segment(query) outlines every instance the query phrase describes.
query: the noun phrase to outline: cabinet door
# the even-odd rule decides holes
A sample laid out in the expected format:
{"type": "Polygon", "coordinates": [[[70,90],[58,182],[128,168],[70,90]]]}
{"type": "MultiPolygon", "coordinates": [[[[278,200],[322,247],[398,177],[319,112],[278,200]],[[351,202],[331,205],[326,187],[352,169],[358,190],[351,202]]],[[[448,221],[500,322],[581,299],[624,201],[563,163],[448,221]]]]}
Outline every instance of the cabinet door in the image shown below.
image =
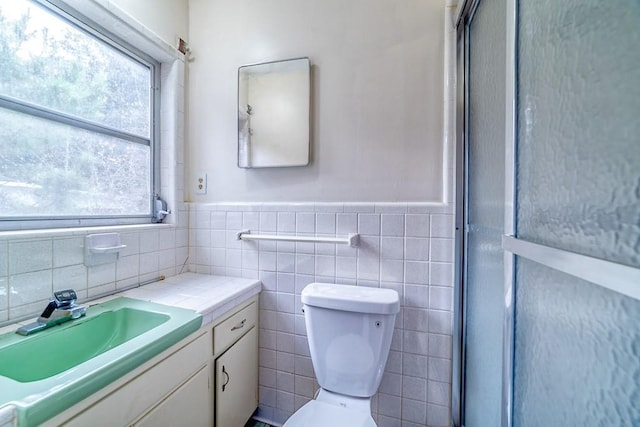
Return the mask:
{"type": "Polygon", "coordinates": [[[257,332],[255,327],[224,353],[216,359],[216,388],[215,392],[216,426],[221,427],[243,427],[257,407],[258,373],[258,359],[257,332]]]}
{"type": "Polygon", "coordinates": [[[212,414],[210,410],[211,393],[209,385],[210,375],[210,370],[209,365],[204,367],[150,411],[141,419],[134,426],[141,427],[176,426],[202,427],[211,426],[212,414]]]}

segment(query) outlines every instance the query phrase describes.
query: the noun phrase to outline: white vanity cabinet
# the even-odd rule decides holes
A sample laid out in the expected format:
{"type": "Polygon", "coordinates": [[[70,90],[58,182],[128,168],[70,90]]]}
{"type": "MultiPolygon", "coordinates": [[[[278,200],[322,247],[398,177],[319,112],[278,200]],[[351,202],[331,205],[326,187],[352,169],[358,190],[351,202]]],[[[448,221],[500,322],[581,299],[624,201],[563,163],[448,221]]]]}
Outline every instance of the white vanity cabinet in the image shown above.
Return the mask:
{"type": "Polygon", "coordinates": [[[204,427],[242,427],[258,406],[258,299],[257,295],[232,309],[226,314],[102,389],[47,421],[43,426],[136,426],[171,427],[175,426],[204,427]]]}
{"type": "Polygon", "coordinates": [[[257,329],[258,305],[256,300],[218,325],[213,328],[215,363],[215,425],[219,427],[243,427],[258,406],[258,334],[257,329]]]}

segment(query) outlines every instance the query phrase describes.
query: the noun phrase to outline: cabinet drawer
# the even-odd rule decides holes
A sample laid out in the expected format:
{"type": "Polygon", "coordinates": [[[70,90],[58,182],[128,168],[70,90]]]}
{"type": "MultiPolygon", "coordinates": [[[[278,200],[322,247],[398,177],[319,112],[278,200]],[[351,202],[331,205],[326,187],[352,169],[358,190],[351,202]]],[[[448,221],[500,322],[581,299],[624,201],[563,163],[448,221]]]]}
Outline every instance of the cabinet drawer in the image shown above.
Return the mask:
{"type": "Polygon", "coordinates": [[[236,341],[256,324],[258,315],[257,303],[253,302],[251,304],[230,317],[218,325],[214,327],[213,334],[214,340],[214,354],[222,352],[236,341]]]}

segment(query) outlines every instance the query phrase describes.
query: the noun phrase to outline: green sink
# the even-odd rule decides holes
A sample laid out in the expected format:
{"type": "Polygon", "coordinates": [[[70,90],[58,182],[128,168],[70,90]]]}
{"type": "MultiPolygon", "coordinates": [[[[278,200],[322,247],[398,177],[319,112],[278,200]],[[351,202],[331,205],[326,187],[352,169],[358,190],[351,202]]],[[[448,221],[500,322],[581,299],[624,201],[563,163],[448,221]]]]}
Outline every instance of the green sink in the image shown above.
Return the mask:
{"type": "Polygon", "coordinates": [[[65,329],[38,332],[31,340],[26,340],[0,349],[0,375],[22,382],[35,381],[50,377],[78,365],[123,343],[169,320],[170,315],[129,308],[122,308],[117,310],[105,312],[81,322],[76,323],[65,329]]]}
{"type": "Polygon", "coordinates": [[[114,381],[199,329],[202,322],[202,316],[191,310],[127,298],[118,298],[87,308],[86,316],[38,332],[25,337],[12,332],[0,336],[0,408],[9,405],[15,409],[19,426],[38,425],[114,381]]]}

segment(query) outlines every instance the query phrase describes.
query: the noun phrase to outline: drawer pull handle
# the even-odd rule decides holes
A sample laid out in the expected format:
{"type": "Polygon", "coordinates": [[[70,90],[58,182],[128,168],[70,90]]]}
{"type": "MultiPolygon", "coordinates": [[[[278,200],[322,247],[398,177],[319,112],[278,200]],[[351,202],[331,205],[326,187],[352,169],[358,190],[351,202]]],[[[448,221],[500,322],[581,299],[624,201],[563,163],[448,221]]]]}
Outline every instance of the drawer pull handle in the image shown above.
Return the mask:
{"type": "Polygon", "coordinates": [[[226,376],[226,380],[222,386],[222,391],[224,392],[226,387],[228,384],[230,380],[229,374],[226,372],[224,364],[222,368],[222,373],[226,376]]]}
{"type": "Polygon", "coordinates": [[[231,331],[234,331],[243,328],[247,319],[245,318],[239,323],[231,328],[231,331]]]}

